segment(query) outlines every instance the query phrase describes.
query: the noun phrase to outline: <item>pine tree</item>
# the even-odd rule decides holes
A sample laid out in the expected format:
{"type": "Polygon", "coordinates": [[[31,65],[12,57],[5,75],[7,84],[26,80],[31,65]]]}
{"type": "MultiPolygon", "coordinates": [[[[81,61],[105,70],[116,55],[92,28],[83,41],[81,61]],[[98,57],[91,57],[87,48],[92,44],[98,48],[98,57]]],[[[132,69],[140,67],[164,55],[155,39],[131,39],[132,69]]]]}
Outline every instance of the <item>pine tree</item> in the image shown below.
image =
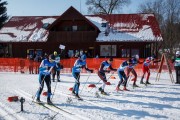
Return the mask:
{"type": "Polygon", "coordinates": [[[1,29],[8,18],[6,11],[7,13],[7,9],[5,5],[9,4],[5,1],[3,2],[1,2],[1,0],[0,1],[0,29],[1,29]]]}

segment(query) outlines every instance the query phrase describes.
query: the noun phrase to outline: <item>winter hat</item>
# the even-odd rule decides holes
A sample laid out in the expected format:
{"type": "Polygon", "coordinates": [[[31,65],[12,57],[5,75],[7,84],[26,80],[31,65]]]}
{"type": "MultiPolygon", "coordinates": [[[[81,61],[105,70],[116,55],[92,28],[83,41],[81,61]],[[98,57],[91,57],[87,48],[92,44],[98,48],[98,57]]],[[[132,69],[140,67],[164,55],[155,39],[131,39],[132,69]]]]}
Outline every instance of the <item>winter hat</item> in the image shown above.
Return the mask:
{"type": "Polygon", "coordinates": [[[49,56],[49,60],[54,61],[55,59],[55,58],[52,54],[50,55],[49,56]]]}
{"type": "Polygon", "coordinates": [[[132,59],[130,59],[126,62],[129,64],[132,64],[132,59]]]}
{"type": "Polygon", "coordinates": [[[54,51],[54,55],[57,55],[57,53],[58,52],[54,51]]]}
{"type": "Polygon", "coordinates": [[[82,60],[86,60],[87,56],[84,54],[79,58],[82,60]]]}
{"type": "Polygon", "coordinates": [[[139,58],[139,55],[137,55],[139,54],[135,55],[135,57],[138,61],[139,58]]]}
{"type": "Polygon", "coordinates": [[[113,58],[111,57],[110,56],[109,61],[113,61],[113,58]]]}
{"type": "Polygon", "coordinates": [[[176,51],[176,55],[180,55],[180,51],[176,51]]]}
{"type": "Polygon", "coordinates": [[[148,57],[146,60],[146,62],[149,62],[147,63],[152,62],[150,61],[155,59],[152,57],[148,57]]]}

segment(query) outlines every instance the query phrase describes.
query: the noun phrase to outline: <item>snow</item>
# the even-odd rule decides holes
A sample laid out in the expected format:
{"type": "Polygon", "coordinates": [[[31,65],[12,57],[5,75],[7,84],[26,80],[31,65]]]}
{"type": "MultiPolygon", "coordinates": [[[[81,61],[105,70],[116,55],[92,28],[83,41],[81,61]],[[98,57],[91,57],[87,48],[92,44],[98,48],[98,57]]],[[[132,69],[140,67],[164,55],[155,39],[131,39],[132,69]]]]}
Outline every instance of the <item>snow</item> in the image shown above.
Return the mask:
{"type": "MultiPolygon", "coordinates": [[[[162,37],[160,36],[155,36],[153,33],[153,31],[150,25],[143,24],[142,26],[143,27],[138,29],[138,24],[131,22],[127,23],[117,22],[112,25],[110,25],[109,31],[108,35],[105,35],[105,32],[108,28],[104,27],[102,27],[101,23],[106,23],[107,21],[100,17],[94,16],[86,16],[87,19],[91,21],[94,25],[98,27],[100,31],[101,31],[96,39],[99,42],[105,42],[103,41],[112,42],[125,41],[129,42],[134,41],[132,42],[137,41],[139,42],[144,41],[162,41],[162,37]]],[[[150,16],[155,16],[152,14],[143,14],[142,16],[141,14],[142,20],[148,20],[146,19],[150,16]]]]}
{"type": "MultiPolygon", "coordinates": [[[[47,18],[47,15],[46,18],[40,17],[33,17],[32,16],[32,20],[30,19],[31,17],[27,18],[28,17],[13,17],[8,21],[13,25],[6,26],[3,27],[0,31],[0,41],[7,42],[41,42],[46,42],[48,37],[49,33],[46,29],[42,28],[43,24],[47,23],[50,24],[51,24],[57,19],[52,17],[47,18]]],[[[8,23],[6,24],[8,25],[8,23]]]]}
{"type": "MultiPolygon", "coordinates": [[[[140,75],[138,78],[137,84],[142,87],[133,89],[132,86],[132,82],[130,80],[127,88],[131,91],[125,91],[115,92],[115,87],[119,80],[117,74],[113,74],[116,79],[109,79],[112,85],[106,86],[105,91],[111,95],[107,96],[100,95],[100,98],[95,97],[95,92],[98,90],[95,88],[90,91],[89,84],[93,84],[98,83],[99,79],[96,73],[91,74],[87,73],[81,73],[80,79],[81,83],[80,90],[84,91],[80,91],[80,95],[85,101],[79,101],[73,98],[71,103],[67,103],[67,99],[70,93],[69,89],[74,85],[74,79],[71,74],[65,73],[61,73],[61,82],[57,83],[56,89],[55,93],[53,97],[53,101],[58,107],[71,113],[71,114],[61,111],[54,112],[54,111],[47,109],[32,102],[32,96],[34,96],[39,86],[38,81],[38,75],[25,73],[25,74],[18,73],[4,72],[0,72],[0,120],[27,120],[44,119],[67,120],[71,119],[76,120],[76,119],[107,120],[142,120],[146,119],[151,120],[178,120],[180,117],[180,85],[175,84],[171,83],[170,78],[168,73],[166,72],[161,73],[160,79],[157,83],[155,80],[157,74],[153,71],[151,71],[150,82],[153,84],[146,87],[140,84],[139,85],[140,75]],[[8,102],[7,99],[10,96],[17,96],[25,98],[24,109],[23,113],[20,110],[20,102],[8,102]],[[87,82],[86,81],[89,75],[90,76],[87,82]]],[[[52,92],[54,92],[56,82],[52,82],[52,92]]],[[[46,96],[41,95],[41,100],[46,101],[46,96]]],[[[102,84],[96,84],[97,88],[102,84]]],[[[44,91],[48,90],[47,89],[45,84],[44,91]]],[[[107,79],[110,75],[112,74],[107,74],[107,79]]],[[[174,79],[175,77],[174,73],[173,71],[174,79]]]]}

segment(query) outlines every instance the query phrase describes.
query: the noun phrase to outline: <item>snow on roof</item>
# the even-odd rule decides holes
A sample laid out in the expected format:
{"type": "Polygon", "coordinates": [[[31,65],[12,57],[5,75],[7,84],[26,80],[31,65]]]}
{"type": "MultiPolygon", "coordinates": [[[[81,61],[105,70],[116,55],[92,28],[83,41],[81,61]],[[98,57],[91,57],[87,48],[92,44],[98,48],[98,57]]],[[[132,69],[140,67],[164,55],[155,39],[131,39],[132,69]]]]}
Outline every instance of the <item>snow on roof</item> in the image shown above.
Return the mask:
{"type": "Polygon", "coordinates": [[[29,42],[46,41],[49,33],[45,28],[42,28],[44,24],[51,24],[56,20],[57,16],[37,16],[23,17],[15,16],[10,19],[0,31],[0,41],[3,42],[29,42]]]}
{"type": "Polygon", "coordinates": [[[109,41],[107,42],[127,41],[137,41],[142,42],[151,41],[161,41],[163,40],[159,29],[158,30],[159,27],[153,14],[119,14],[113,15],[89,15],[85,17],[90,20],[92,23],[98,27],[100,31],[101,31],[96,39],[97,41],[102,42],[109,41]],[[106,23],[106,25],[104,26],[102,25],[106,23]]]}
{"type": "MultiPolygon", "coordinates": [[[[154,16],[154,14],[112,14],[110,15],[86,15],[85,17],[89,20],[96,26],[99,28],[100,32],[96,40],[100,42],[107,41],[111,42],[116,41],[137,41],[141,42],[148,41],[161,41],[163,40],[161,34],[158,24],[154,16]]],[[[10,19],[0,31],[0,42],[46,42],[49,34],[48,30],[45,29],[48,25],[53,23],[59,16],[30,16],[26,17],[16,16],[10,19]]]]}

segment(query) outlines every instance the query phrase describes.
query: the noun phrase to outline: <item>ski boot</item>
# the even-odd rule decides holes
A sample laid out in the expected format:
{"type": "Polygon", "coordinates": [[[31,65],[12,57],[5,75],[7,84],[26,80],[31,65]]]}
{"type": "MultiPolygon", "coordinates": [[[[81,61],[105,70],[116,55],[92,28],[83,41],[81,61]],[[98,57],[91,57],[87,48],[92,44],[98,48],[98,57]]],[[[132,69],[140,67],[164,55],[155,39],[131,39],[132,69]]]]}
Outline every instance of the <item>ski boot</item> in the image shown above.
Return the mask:
{"type": "Polygon", "coordinates": [[[103,90],[100,86],[99,91],[101,92],[103,90]]]}
{"type": "Polygon", "coordinates": [[[105,93],[103,89],[101,92],[102,95],[107,95],[106,91],[105,93]]]}
{"type": "Polygon", "coordinates": [[[53,104],[48,96],[47,100],[47,104],[52,105],[53,105],[53,104]]]}
{"type": "Polygon", "coordinates": [[[133,88],[138,87],[140,87],[134,83],[133,86],[133,88]]]}
{"type": "Polygon", "coordinates": [[[148,81],[147,80],[145,84],[150,84],[152,84],[148,82],[150,81],[148,81]]]}
{"type": "Polygon", "coordinates": [[[60,77],[58,75],[57,79],[57,82],[60,82],[60,77]]]}
{"type": "Polygon", "coordinates": [[[74,91],[72,91],[72,95],[75,96],[76,95],[74,91]]]}
{"type": "Polygon", "coordinates": [[[123,91],[118,87],[116,87],[116,91],[118,92],[119,91],[123,91]]]}
{"type": "Polygon", "coordinates": [[[38,96],[36,100],[37,103],[41,103],[40,98],[38,96]]]}
{"type": "Polygon", "coordinates": [[[140,81],[140,84],[146,84],[142,81],[140,81]]]}
{"type": "Polygon", "coordinates": [[[76,94],[75,97],[76,98],[79,100],[83,100],[84,99],[80,98],[78,94],[76,94]]]}
{"type": "Polygon", "coordinates": [[[122,89],[125,91],[131,91],[129,90],[125,87],[122,89]]]}

